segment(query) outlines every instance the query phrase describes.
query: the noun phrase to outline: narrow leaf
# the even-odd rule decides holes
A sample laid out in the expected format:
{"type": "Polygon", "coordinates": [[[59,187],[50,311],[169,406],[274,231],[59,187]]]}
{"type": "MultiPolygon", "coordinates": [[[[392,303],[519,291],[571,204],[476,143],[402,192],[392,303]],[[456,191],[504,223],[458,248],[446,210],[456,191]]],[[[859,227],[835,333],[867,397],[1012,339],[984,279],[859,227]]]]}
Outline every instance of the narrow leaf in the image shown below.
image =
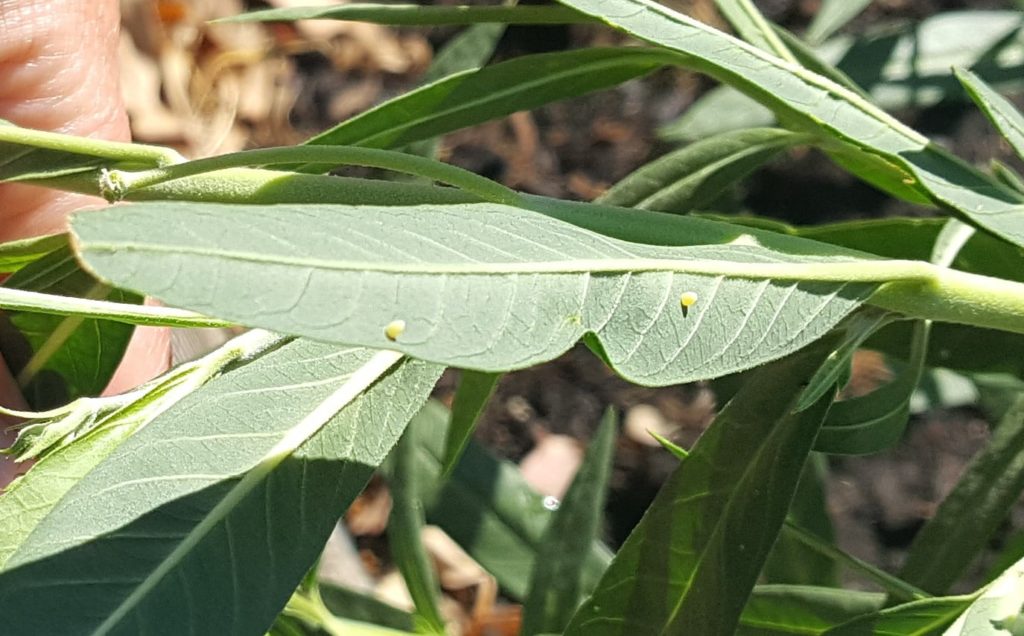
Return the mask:
{"type": "Polygon", "coordinates": [[[783,59],[793,63],[797,63],[796,59],[785,44],[781,41],[770,24],[751,0],[715,0],[715,5],[741,37],[748,42],[783,59]]]}
{"type": "MultiPolygon", "coordinates": [[[[779,536],[768,557],[762,575],[764,582],[777,583],[839,587],[838,562],[813,550],[790,534],[784,532],[779,536]]],[[[794,498],[787,515],[787,522],[802,528],[815,535],[823,542],[834,543],[834,530],[828,514],[825,491],[825,481],[828,475],[828,459],[820,454],[812,454],[803,468],[794,498]]]]}
{"type": "Polygon", "coordinates": [[[446,633],[445,622],[440,611],[440,588],[429,558],[421,539],[421,533],[424,523],[424,514],[414,470],[415,452],[414,443],[407,434],[400,440],[392,454],[392,474],[389,483],[393,503],[389,518],[387,532],[391,554],[402,575],[415,606],[414,619],[418,632],[442,635],[446,633]]]}
{"type": "Polygon", "coordinates": [[[892,599],[911,601],[929,598],[927,593],[885,571],[841,550],[830,542],[822,540],[818,535],[802,528],[787,520],[783,528],[784,534],[803,543],[812,550],[823,556],[827,557],[837,563],[848,567],[851,571],[863,576],[867,580],[871,581],[887,592],[892,599]]]}
{"type": "Polygon", "coordinates": [[[894,445],[902,436],[909,418],[911,397],[919,382],[924,365],[931,325],[926,321],[916,321],[913,331],[910,358],[897,377],[869,394],[837,402],[830,411],[816,441],[815,450],[832,454],[866,454],[876,452],[894,445]]]}
{"type": "Polygon", "coordinates": [[[70,490],[13,555],[0,579],[0,606],[4,607],[5,627],[15,633],[124,633],[157,632],[172,624],[185,633],[250,634],[265,631],[315,559],[341,511],[361,489],[432,386],[440,369],[423,363],[399,362],[399,355],[338,347],[298,340],[266,354],[194,392],[131,437],[70,490]]]}
{"type": "Polygon", "coordinates": [[[451,422],[447,430],[442,471],[444,475],[449,475],[456,465],[472,436],[479,418],[496,387],[501,374],[463,370],[456,391],[452,407],[451,422]]]}
{"type": "Polygon", "coordinates": [[[118,207],[78,216],[74,224],[82,256],[99,275],[129,289],[139,289],[172,303],[255,325],[322,340],[394,348],[429,361],[492,372],[526,367],[559,356],[589,331],[597,338],[610,365],[633,382],[657,386],[720,376],[782,357],[821,337],[876,289],[876,282],[860,282],[872,273],[887,280],[894,271],[889,263],[852,258],[788,254],[751,244],[667,248],[624,243],[530,211],[494,205],[422,206],[414,209],[329,206],[220,206],[153,203],[118,207]],[[684,293],[697,300],[690,308],[680,304],[684,293]],[[401,334],[386,328],[401,323],[401,334]]]}
{"type": "Polygon", "coordinates": [[[798,404],[797,409],[801,410],[808,407],[828,391],[834,392],[845,384],[855,352],[863,345],[864,341],[881,328],[893,322],[897,317],[892,314],[875,310],[861,309],[841,324],[842,340],[834,352],[818,370],[809,383],[798,404]]]}
{"type": "Polygon", "coordinates": [[[871,0],[823,0],[821,7],[808,27],[805,37],[810,44],[815,45],[822,43],[829,37],[848,23],[870,5],[871,0]]]}
{"type": "MultiPolygon", "coordinates": [[[[515,464],[497,459],[475,443],[470,442],[462,460],[448,479],[441,480],[441,462],[443,450],[443,433],[449,421],[448,410],[436,402],[429,402],[411,422],[409,428],[417,449],[416,483],[423,493],[428,522],[439,526],[489,572],[495,576],[503,591],[515,599],[525,598],[537,553],[553,514],[543,498],[529,487],[515,464]]],[[[590,544],[585,558],[578,562],[583,589],[588,589],[594,585],[611,559],[608,549],[599,541],[590,544]]]]}
{"type": "Polygon", "coordinates": [[[376,599],[350,590],[320,581],[318,585],[319,594],[325,606],[330,612],[339,617],[403,631],[411,632],[414,626],[412,616],[408,613],[376,599]]]}
{"type": "Polygon", "coordinates": [[[42,257],[67,245],[69,240],[67,234],[53,234],[0,243],[0,273],[8,273],[16,271],[22,267],[42,257]]]}
{"type": "MultiPolygon", "coordinates": [[[[1021,90],[1024,70],[1024,30],[1019,11],[988,11],[974,9],[967,11],[950,11],[902,25],[882,25],[876,32],[856,37],[838,37],[813,50],[824,63],[835,65],[847,80],[864,89],[875,103],[889,111],[930,106],[944,100],[963,100],[964,92],[950,71],[952,67],[970,68],[989,83],[1003,90],[1021,90]]],[[[680,118],[663,129],[663,135],[670,139],[693,140],[735,129],[770,126],[775,123],[775,116],[770,110],[730,86],[722,86],[710,91],[689,108],[680,118]]],[[[790,39],[781,34],[784,41],[799,56],[790,39]]]]}
{"type": "MultiPolygon", "coordinates": [[[[421,84],[429,84],[450,76],[466,71],[472,71],[484,66],[491,57],[506,28],[505,24],[486,23],[473,25],[451,39],[436,55],[421,79],[421,84]]],[[[437,158],[440,145],[440,138],[431,138],[412,143],[404,149],[407,153],[433,158],[437,158]]]]}
{"type": "MultiPolygon", "coordinates": [[[[314,583],[299,590],[292,596],[270,629],[270,634],[280,633],[284,636],[295,634],[302,636],[320,636],[324,634],[352,636],[411,636],[411,628],[393,628],[379,623],[334,616],[326,605],[321,595],[321,588],[314,583]]],[[[352,594],[348,598],[357,599],[366,609],[375,603],[376,608],[386,607],[381,603],[369,598],[352,594]]],[[[380,617],[388,615],[376,610],[373,615],[380,617]]],[[[410,618],[398,610],[392,610],[397,614],[410,618]]]]}
{"type": "Polygon", "coordinates": [[[598,202],[610,205],[683,213],[708,205],[728,189],[785,149],[810,141],[813,137],[778,129],[767,128],[736,131],[699,141],[664,156],[634,171],[598,198],[598,202]]]}
{"type": "Polygon", "coordinates": [[[563,7],[539,6],[438,6],[411,4],[399,4],[352,3],[341,6],[322,6],[292,7],[251,12],[217,20],[222,23],[241,22],[275,22],[319,19],[348,20],[390,25],[418,26],[435,25],[463,25],[494,22],[520,24],[568,24],[594,21],[587,16],[563,7]]]}
{"type": "Polygon", "coordinates": [[[840,147],[847,146],[869,154],[879,155],[910,174],[916,186],[937,203],[954,211],[962,218],[1019,245],[1024,244],[1024,197],[1010,190],[951,155],[940,150],[927,139],[846,88],[810,71],[793,72],[791,65],[760,50],[650,0],[562,0],[563,4],[599,18],[616,28],[657,45],[684,54],[676,63],[707,73],[768,105],[793,128],[817,132],[840,147]]]}
{"type": "Polygon", "coordinates": [[[675,120],[663,125],[658,131],[659,136],[666,141],[675,142],[693,142],[717,135],[738,130],[771,127],[777,125],[777,118],[771,109],[729,85],[723,85],[714,88],[705,93],[692,104],[675,120]]]}
{"type": "Polygon", "coordinates": [[[885,594],[824,587],[793,585],[760,585],[755,587],[740,619],[740,626],[736,633],[740,636],[798,634],[820,634],[828,629],[862,615],[874,612],[883,608],[886,599],[885,594]]]}
{"type": "Polygon", "coordinates": [[[1024,177],[1007,165],[997,160],[993,160],[990,165],[994,176],[1003,183],[1019,192],[1024,193],[1024,177]]]}
{"type": "Polygon", "coordinates": [[[982,551],[1024,489],[1024,396],[1019,396],[1014,405],[998,424],[988,445],[974,458],[953,490],[942,503],[934,515],[915,537],[901,574],[902,578],[934,594],[943,594],[957,581],[977,555],[982,551]]]}
{"type": "Polygon", "coordinates": [[[593,542],[599,540],[607,488],[618,430],[617,419],[610,408],[602,420],[580,468],[543,537],[535,560],[527,599],[524,605],[522,626],[520,632],[524,636],[562,632],[580,604],[593,590],[584,586],[583,573],[579,566],[586,558],[593,542]]]}
{"type": "Polygon", "coordinates": [[[790,51],[800,65],[845,87],[864,98],[869,99],[867,93],[848,75],[828,61],[816,50],[792,33],[778,25],[774,25],[774,29],[780,39],[790,51]]]}
{"type": "Polygon", "coordinates": [[[474,70],[485,65],[492,55],[506,28],[501,24],[479,24],[470,27],[450,40],[436,55],[420,81],[424,84],[429,84],[466,70],[474,70]]]}
{"type": "Polygon", "coordinates": [[[591,49],[531,55],[450,76],[386,102],[308,140],[307,144],[353,145],[377,148],[394,148],[553,102],[608,88],[648,73],[666,63],[666,53],[647,49],[591,49]]]}
{"type": "Polygon", "coordinates": [[[833,343],[824,342],[758,371],[721,412],[667,482],[615,558],[594,593],[575,615],[565,634],[606,635],[640,633],[732,633],[769,550],[779,532],[796,487],[796,482],[830,400],[824,399],[798,415],[789,415],[803,386],[830,351],[833,343]]]}
{"type": "Polygon", "coordinates": [[[880,610],[874,613],[857,618],[824,632],[822,636],[929,636],[950,625],[973,600],[970,596],[931,598],[914,601],[880,610]]]}
{"type": "Polygon", "coordinates": [[[1014,107],[1012,103],[993,89],[974,73],[964,69],[955,69],[956,76],[974,101],[1015,151],[1020,158],[1024,159],[1024,115],[1014,107]]]}

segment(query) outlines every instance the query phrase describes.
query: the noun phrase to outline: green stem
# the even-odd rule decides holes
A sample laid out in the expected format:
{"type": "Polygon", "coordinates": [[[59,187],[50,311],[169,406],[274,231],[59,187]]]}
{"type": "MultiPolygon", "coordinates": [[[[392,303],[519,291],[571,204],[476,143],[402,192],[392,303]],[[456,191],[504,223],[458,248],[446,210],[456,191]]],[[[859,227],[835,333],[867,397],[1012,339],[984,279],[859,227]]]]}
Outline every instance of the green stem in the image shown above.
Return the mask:
{"type": "Polygon", "coordinates": [[[265,165],[298,164],[318,164],[327,166],[354,165],[385,169],[427,178],[456,187],[478,196],[484,200],[499,203],[516,204],[520,196],[511,189],[461,168],[423,157],[392,151],[351,146],[312,146],[301,146],[269,148],[232,153],[138,172],[111,171],[107,176],[110,189],[106,196],[120,199],[131,192],[163,183],[224,169],[265,165]]]}
{"type": "Polygon", "coordinates": [[[928,593],[878,568],[843,551],[806,530],[787,520],[783,527],[783,531],[817,553],[838,563],[843,564],[863,574],[874,581],[894,597],[909,601],[924,599],[932,597],[928,593]]]}
{"type": "Polygon", "coordinates": [[[600,22],[597,19],[566,7],[552,6],[427,6],[411,4],[390,5],[353,3],[349,5],[329,8],[315,7],[258,11],[219,20],[214,22],[291,21],[303,19],[326,19],[358,21],[390,25],[423,26],[428,25],[467,25],[481,23],[538,24],[567,24],[600,22]]]}
{"type": "Polygon", "coordinates": [[[40,293],[0,287],[0,309],[58,315],[79,316],[147,326],[194,327],[234,327],[234,323],[204,316],[193,312],[178,309],[120,303],[40,293]]]}
{"type": "Polygon", "coordinates": [[[111,160],[119,164],[166,165],[184,161],[183,157],[174,150],[164,147],[99,140],[0,124],[0,143],[31,147],[35,149],[45,149],[111,160]]]}

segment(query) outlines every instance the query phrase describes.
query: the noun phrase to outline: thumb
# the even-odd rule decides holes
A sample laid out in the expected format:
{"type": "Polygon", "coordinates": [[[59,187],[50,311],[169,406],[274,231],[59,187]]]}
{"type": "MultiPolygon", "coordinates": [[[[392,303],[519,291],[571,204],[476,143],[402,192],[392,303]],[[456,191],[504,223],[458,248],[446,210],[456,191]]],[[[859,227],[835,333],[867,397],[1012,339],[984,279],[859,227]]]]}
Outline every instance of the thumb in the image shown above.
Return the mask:
{"type": "MultiPolygon", "coordinates": [[[[124,142],[130,138],[127,118],[121,98],[118,73],[119,19],[118,0],[0,0],[0,117],[20,126],[124,142]]],[[[86,205],[102,203],[99,199],[51,191],[27,185],[0,185],[0,240],[61,231],[66,213],[86,205]]]]}
{"type": "MultiPolygon", "coordinates": [[[[119,87],[118,47],[119,17],[118,0],[0,0],[0,118],[21,126],[111,140],[126,141],[131,137],[119,87]]],[[[0,241],[61,231],[69,212],[88,205],[104,204],[101,199],[52,191],[21,184],[0,184],[0,241]]],[[[169,365],[169,333],[166,329],[138,328],[108,392],[123,391],[158,374],[169,365]]],[[[0,404],[17,405],[13,382],[0,359],[0,404]]],[[[1,473],[11,468],[0,463],[0,487],[6,482],[1,473]]]]}

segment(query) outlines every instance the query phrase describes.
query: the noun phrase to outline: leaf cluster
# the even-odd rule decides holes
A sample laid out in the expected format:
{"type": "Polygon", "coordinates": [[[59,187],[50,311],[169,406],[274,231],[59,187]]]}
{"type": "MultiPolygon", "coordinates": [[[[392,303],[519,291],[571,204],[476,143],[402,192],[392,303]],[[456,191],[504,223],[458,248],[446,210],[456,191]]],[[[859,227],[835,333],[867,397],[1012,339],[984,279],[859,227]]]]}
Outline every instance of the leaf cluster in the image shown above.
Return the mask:
{"type": "Polygon", "coordinates": [[[254,150],[191,161],[160,147],[110,143],[0,125],[0,179],[94,194],[126,203],[73,217],[69,233],[0,244],[0,305],[8,319],[3,352],[34,410],[0,412],[25,421],[10,455],[35,464],[0,495],[0,617],[11,634],[247,634],[359,634],[446,633],[439,583],[420,538],[425,524],[437,525],[493,576],[505,596],[523,605],[522,634],[1020,634],[1024,628],[1024,550],[1010,546],[990,582],[965,595],[950,595],[1024,489],[1024,179],[1010,165],[972,166],[892,116],[891,110],[946,100],[972,100],[1015,153],[1024,160],[1024,117],[1003,94],[1023,88],[1024,20],[1020,11],[973,11],[859,36],[836,33],[870,3],[827,0],[803,39],[769,23],[749,0],[717,0],[736,37],[649,0],[560,0],[560,6],[356,4],[253,12],[232,21],[339,19],[402,25],[472,25],[440,52],[422,85],[292,147],[254,150]],[[616,412],[605,413],[570,489],[556,506],[530,490],[513,465],[496,459],[472,440],[473,430],[503,374],[554,359],[581,342],[614,373],[648,387],[708,380],[724,405],[707,431],[688,451],[658,437],[679,464],[629,538],[614,554],[602,541],[602,514],[616,446],[616,412]],[[662,133],[680,147],[634,171],[590,204],[525,194],[436,159],[439,138],[449,132],[628,82],[666,66],[704,73],[721,83],[662,133]],[[821,494],[830,456],[875,453],[899,442],[922,384],[939,367],[1001,404],[993,437],[915,540],[901,573],[884,571],[837,548],[821,494]],[[935,216],[796,227],[757,217],[716,214],[736,184],[766,164],[806,146],[897,199],[930,209],[935,216]],[[317,580],[315,560],[338,519],[376,471],[386,479],[394,502],[387,538],[414,605],[410,613],[317,580]],[[124,352],[133,325],[248,327],[223,347],[123,395],[98,399],[124,352]],[[645,44],[553,52],[487,64],[508,23],[589,25],[617,30],[645,44]],[[857,350],[880,351],[895,371],[891,380],[868,395],[839,401],[857,350]],[[445,367],[462,370],[451,411],[427,398],[445,367]],[[369,166],[418,178],[406,182],[329,176],[340,165],[369,166]],[[838,585],[842,569],[880,590],[856,593],[838,585]],[[952,22],[969,34],[949,40],[952,22]]]}

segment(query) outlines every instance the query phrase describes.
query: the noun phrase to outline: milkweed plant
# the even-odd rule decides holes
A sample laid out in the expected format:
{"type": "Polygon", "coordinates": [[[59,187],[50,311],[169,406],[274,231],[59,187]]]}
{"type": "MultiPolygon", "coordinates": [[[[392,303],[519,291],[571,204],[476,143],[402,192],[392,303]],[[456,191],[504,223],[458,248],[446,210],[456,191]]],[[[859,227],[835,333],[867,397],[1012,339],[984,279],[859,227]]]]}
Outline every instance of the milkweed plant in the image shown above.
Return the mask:
{"type": "Polygon", "coordinates": [[[560,0],[560,4],[512,6],[365,4],[258,11],[232,21],[350,20],[409,26],[466,26],[448,46],[476,45],[438,59],[432,80],[294,146],[251,150],[190,161],[168,148],[92,140],[0,124],[0,179],[102,196],[117,205],[73,215],[67,233],[0,244],[0,306],[32,356],[20,379],[35,411],[1,411],[22,421],[10,456],[33,465],[0,495],[0,631],[6,634],[351,634],[446,633],[439,588],[419,537],[423,523],[437,524],[494,577],[506,598],[522,605],[523,635],[772,634],[1024,634],[1024,553],[1008,551],[988,578],[967,594],[950,595],[1024,490],[1024,179],[1010,164],[971,165],[889,113],[945,100],[973,101],[1014,152],[1024,159],[1024,117],[1004,95],[1024,86],[1024,14],[1014,9],[941,14],[873,36],[886,56],[866,56],[863,37],[836,34],[868,1],[828,0],[802,38],[769,23],[748,0],[716,1],[735,37],[650,0],[560,0]],[[598,428],[579,473],[556,511],[528,489],[513,469],[472,442],[473,427],[501,374],[553,360],[580,342],[616,375],[641,386],[709,381],[723,407],[690,450],[659,440],[679,463],[627,540],[613,553],[601,540],[602,511],[617,423],[611,411],[598,428]],[[678,148],[620,180],[593,202],[574,202],[520,192],[434,158],[431,142],[449,132],[622,84],[670,66],[701,73],[720,83],[661,133],[678,148]],[[901,571],[887,572],[841,551],[817,522],[828,518],[808,491],[820,490],[827,456],[877,453],[900,441],[918,382],[938,367],[974,382],[999,377],[1006,405],[988,443],[915,539],[901,571]],[[858,179],[931,215],[796,227],[753,216],[715,215],[717,200],[739,180],[795,148],[813,148],[858,179]],[[376,470],[388,481],[393,498],[388,540],[415,606],[410,613],[317,581],[315,563],[335,523],[376,470]],[[248,328],[221,347],[122,395],[94,398],[115,369],[134,325],[248,328]],[[487,64],[505,24],[584,24],[621,33],[623,45],[533,54],[487,64]],[[837,401],[855,351],[875,349],[892,362],[893,378],[866,395],[837,401]],[[451,411],[428,397],[445,367],[462,370],[451,411]],[[348,164],[407,176],[366,180],[329,174],[348,164]],[[788,558],[815,564],[779,577],[764,565],[784,550],[788,558]]]}

